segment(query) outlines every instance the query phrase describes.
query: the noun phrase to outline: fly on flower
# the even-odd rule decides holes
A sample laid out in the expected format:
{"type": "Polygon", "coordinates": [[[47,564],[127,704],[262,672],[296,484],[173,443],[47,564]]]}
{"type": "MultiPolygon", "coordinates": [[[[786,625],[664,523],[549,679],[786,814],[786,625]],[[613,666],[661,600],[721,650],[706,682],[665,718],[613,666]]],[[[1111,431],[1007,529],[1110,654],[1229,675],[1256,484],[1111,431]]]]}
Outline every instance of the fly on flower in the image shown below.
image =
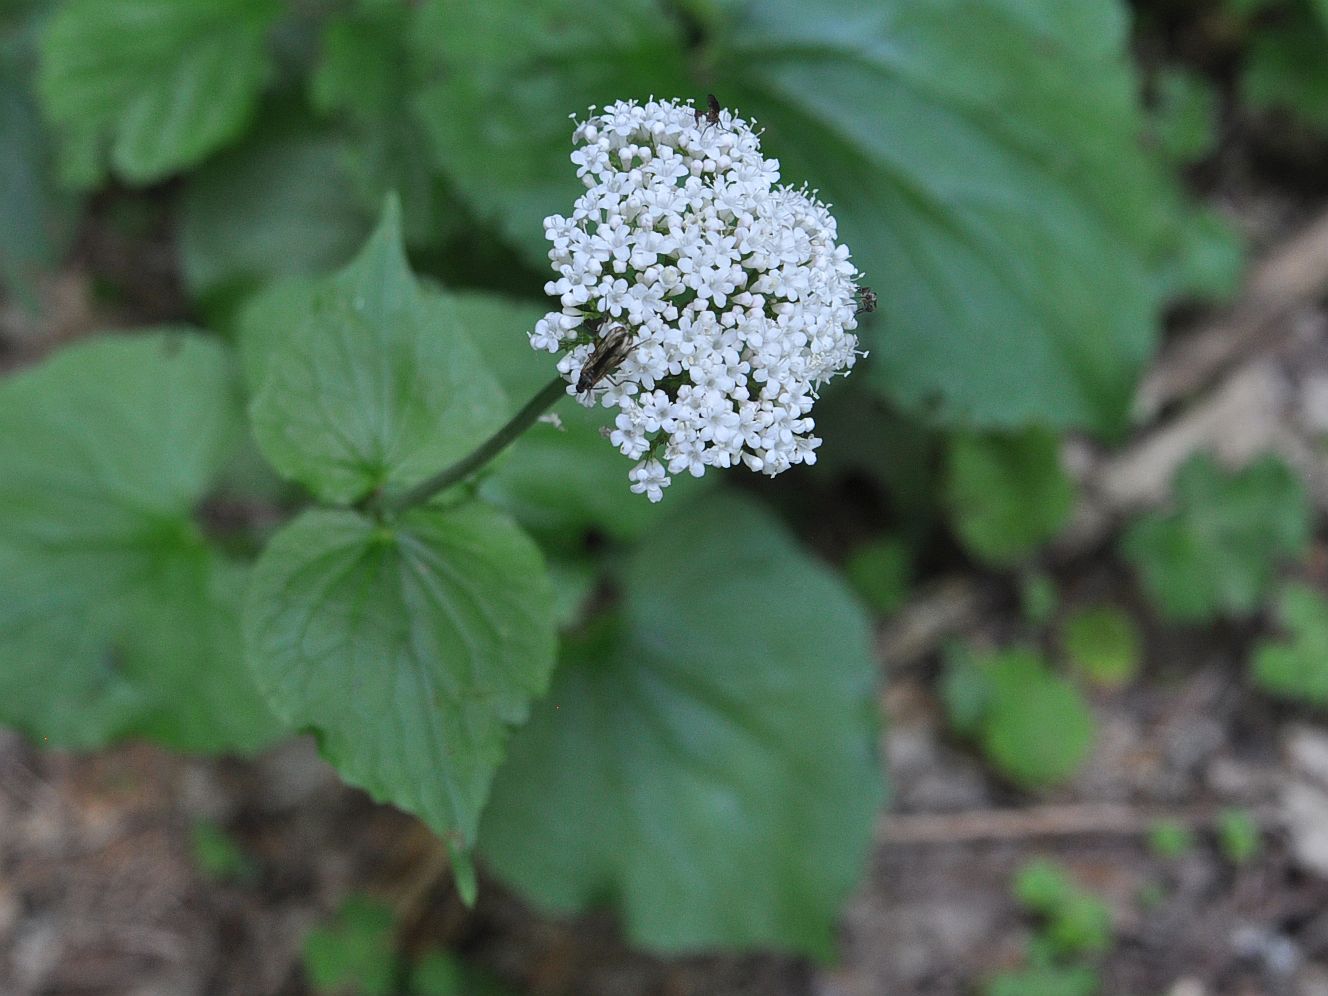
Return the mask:
{"type": "Polygon", "coordinates": [[[872,313],[876,311],[878,304],[878,298],[876,292],[864,285],[857,288],[857,297],[858,301],[857,314],[872,313]]]}
{"type": "Polygon", "coordinates": [[[590,391],[606,377],[619,367],[630,351],[632,345],[630,332],[626,326],[619,324],[611,327],[600,337],[579,373],[575,388],[576,394],[584,394],[590,391]]]}
{"type": "Polygon", "coordinates": [[[695,121],[699,125],[703,120],[712,125],[718,125],[720,118],[720,113],[722,109],[717,97],[713,94],[707,94],[707,99],[708,109],[704,111],[698,108],[694,110],[695,121]]]}
{"type": "Polygon", "coordinates": [[[814,463],[818,445],[811,411],[822,383],[852,368],[859,353],[855,330],[859,311],[874,302],[838,238],[836,221],[813,192],[780,183],[779,163],[761,151],[759,132],[710,97],[706,109],[685,101],[617,102],[576,126],[572,160],[586,189],[569,214],[544,219],[554,277],[545,287],[560,305],[537,323],[529,338],[533,347],[561,354],[556,366],[580,404],[618,410],[608,439],[635,464],[628,474],[631,490],[657,502],[675,474],[738,465],[772,476],[800,463],[814,463]]]}

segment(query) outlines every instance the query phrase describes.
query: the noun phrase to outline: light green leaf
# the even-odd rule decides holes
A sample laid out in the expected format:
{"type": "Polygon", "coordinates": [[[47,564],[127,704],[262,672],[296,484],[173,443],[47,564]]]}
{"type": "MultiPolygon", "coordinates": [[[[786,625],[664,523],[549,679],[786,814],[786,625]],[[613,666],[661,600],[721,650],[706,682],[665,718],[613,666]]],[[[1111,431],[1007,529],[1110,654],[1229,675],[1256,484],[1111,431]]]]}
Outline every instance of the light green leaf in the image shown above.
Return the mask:
{"type": "Polygon", "coordinates": [[[402,249],[398,207],[392,201],[378,229],[354,262],[337,276],[315,286],[298,326],[283,324],[294,309],[292,300],[280,299],[270,319],[250,310],[245,323],[247,369],[263,371],[264,379],[251,406],[255,435],[261,449],[279,472],[306,485],[325,502],[350,503],[374,493],[404,491],[471,451],[502,423],[509,404],[461,326],[450,299],[420,290],[402,249]],[[266,360],[252,359],[267,349],[266,360]]]}
{"type": "Polygon", "coordinates": [[[474,504],[452,509],[421,507],[386,526],[350,511],[316,510],[304,514],[275,537],[259,561],[245,610],[246,644],[251,665],[273,708],[294,727],[315,731],[324,755],[349,783],[420,817],[442,836],[463,850],[474,843],[476,824],[512,725],[525,721],[531,699],[545,690],[555,651],[551,589],[535,545],[502,514],[474,504]]]}
{"type": "Polygon", "coordinates": [[[492,3],[463,6],[443,0],[425,0],[416,24],[415,43],[424,58],[437,60],[436,82],[420,93],[417,106],[435,148],[439,163],[455,186],[485,219],[494,219],[510,241],[541,267],[548,266],[541,219],[552,212],[567,211],[583,188],[569,162],[571,126],[567,115],[623,98],[690,94],[680,31],[654,0],[542,0],[529,4],[492,3]]]}
{"type": "Polygon", "coordinates": [[[344,143],[335,136],[302,128],[288,128],[256,137],[245,145],[221,156],[189,177],[181,197],[179,233],[181,260],[186,284],[195,297],[248,288],[261,282],[287,276],[320,275],[351,260],[373,227],[373,211],[359,207],[350,180],[343,167],[344,143]]]}
{"type": "Polygon", "coordinates": [[[1058,436],[1044,430],[1029,430],[1014,436],[959,435],[952,440],[948,453],[945,497],[959,537],[972,554],[992,564],[1010,565],[1033,551],[1041,543],[1053,537],[1070,515],[1075,489],[1061,467],[1058,436]]]}
{"type": "Polygon", "coordinates": [[[874,664],[865,616],[833,575],[801,553],[778,523],[746,501],[723,496],[695,503],[654,531],[625,568],[621,620],[609,620],[569,646],[553,689],[513,742],[482,825],[481,851],[499,874],[554,910],[578,911],[608,900],[620,906],[633,942],[666,951],[763,944],[824,955],[831,949],[836,912],[860,874],[882,788],[874,741],[874,664]]]}
{"type": "Polygon", "coordinates": [[[50,742],[90,747],[128,733],[142,733],[186,749],[256,749],[281,731],[243,667],[236,610],[245,571],[210,549],[191,516],[222,471],[243,430],[234,366],[221,346],[193,334],[101,338],[67,349],[39,367],[0,383],[0,508],[0,675],[0,718],[50,742]]]}
{"type": "Polygon", "coordinates": [[[1012,648],[985,655],[957,652],[948,660],[943,688],[949,712],[958,732],[975,739],[994,768],[1011,781],[1026,788],[1038,788],[1060,782],[1072,776],[1092,748],[1096,726],[1091,709],[1073,684],[1050,671],[1042,657],[1030,651],[1012,648]]]}
{"type": "Polygon", "coordinates": [[[276,0],[144,0],[65,0],[43,37],[39,87],[45,112],[76,145],[110,143],[111,162],[119,176],[132,183],[147,184],[193,165],[237,136],[248,120],[269,72],[266,44],[268,30],[283,8],[276,0]]]}
{"type": "Polygon", "coordinates": [[[1278,566],[1302,553],[1310,537],[1310,513],[1304,485],[1280,459],[1268,455],[1234,474],[1223,471],[1209,454],[1198,454],[1181,467],[1175,479],[1173,510],[1150,513],[1136,521],[1122,537],[1122,552],[1134,566],[1153,604],[1162,615],[1177,621],[1202,623],[1221,615],[1243,616],[1255,612],[1271,588],[1278,566]]]}
{"type": "Polygon", "coordinates": [[[1328,601],[1322,593],[1305,585],[1297,584],[1288,587],[1279,599],[1277,615],[1288,632],[1288,638],[1280,641],[1265,640],[1256,648],[1252,663],[1252,675],[1256,684],[1275,697],[1318,706],[1328,705],[1328,601]]]}

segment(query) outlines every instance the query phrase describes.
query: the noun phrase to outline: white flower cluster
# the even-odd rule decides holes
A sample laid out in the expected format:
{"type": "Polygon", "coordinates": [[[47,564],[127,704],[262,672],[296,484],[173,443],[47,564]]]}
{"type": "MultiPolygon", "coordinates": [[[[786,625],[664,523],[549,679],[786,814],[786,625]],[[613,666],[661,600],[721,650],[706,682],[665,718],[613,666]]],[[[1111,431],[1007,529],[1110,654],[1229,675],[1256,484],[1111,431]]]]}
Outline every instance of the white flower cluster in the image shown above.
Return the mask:
{"type": "Polygon", "coordinates": [[[828,378],[853,366],[857,355],[858,275],[827,208],[807,191],[779,184],[779,162],[762,157],[758,132],[726,110],[697,111],[690,101],[617,102],[575,127],[572,159],[588,191],[576,201],[571,217],[551,216],[544,222],[556,278],[545,287],[562,305],[539,321],[529,340],[534,348],[565,353],[557,365],[580,402],[619,409],[609,440],[637,464],[630,472],[631,490],[658,502],[674,474],[738,464],[772,476],[798,463],[813,463],[820,440],[810,434],[816,389],[828,378]]]}

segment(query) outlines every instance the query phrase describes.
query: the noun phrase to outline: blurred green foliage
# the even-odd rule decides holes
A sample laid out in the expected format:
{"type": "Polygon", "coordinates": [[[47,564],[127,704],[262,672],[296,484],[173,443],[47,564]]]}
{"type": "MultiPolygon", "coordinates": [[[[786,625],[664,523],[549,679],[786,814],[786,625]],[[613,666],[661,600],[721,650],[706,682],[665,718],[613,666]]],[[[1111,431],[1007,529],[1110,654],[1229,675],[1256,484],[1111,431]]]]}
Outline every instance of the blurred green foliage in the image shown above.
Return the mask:
{"type": "Polygon", "coordinates": [[[1149,846],[1155,855],[1166,860],[1174,860],[1180,858],[1193,849],[1195,842],[1194,835],[1188,827],[1181,823],[1171,820],[1159,820],[1149,828],[1148,837],[1149,846]]]}
{"type": "Polygon", "coordinates": [[[1320,0],[1265,0],[1247,4],[1238,12],[1247,15],[1260,15],[1261,19],[1255,24],[1240,83],[1242,100],[1253,109],[1279,111],[1304,127],[1321,132],[1328,130],[1328,65],[1322,57],[1323,48],[1328,44],[1328,7],[1320,0]]]}
{"type": "Polygon", "coordinates": [[[954,731],[977,742],[989,762],[1002,775],[1022,787],[1034,789],[1059,783],[1072,776],[1092,748],[1096,726],[1090,707],[1074,684],[1051,671],[1043,659],[1031,650],[1015,648],[984,654],[957,646],[948,654],[940,692],[954,731]]]}
{"type": "Polygon", "coordinates": [[[1060,594],[1052,577],[1044,572],[1034,571],[1021,576],[1019,593],[1021,610],[1026,621],[1035,626],[1045,626],[1055,617],[1060,605],[1060,594]]]}
{"type": "MultiPolygon", "coordinates": [[[[851,536],[845,576],[875,613],[895,612],[935,544],[940,513],[969,555],[994,568],[1025,567],[1066,522],[1076,494],[1058,459],[1064,429],[1118,438],[1169,302],[1233,293],[1243,252],[1233,225],[1182,196],[1176,168],[1212,157],[1225,115],[1211,77],[1170,64],[1151,72],[1148,109],[1129,52],[1127,6],[1098,0],[626,0],[500,0],[476,6],[437,0],[25,0],[0,6],[0,286],[35,310],[79,223],[116,229],[130,190],[142,212],[128,240],[164,237],[179,295],[164,311],[193,313],[223,336],[174,329],[76,344],[0,385],[0,718],[48,742],[85,748],[136,735],[188,750],[256,750],[295,726],[312,729],[347,779],[432,822],[463,869],[477,829],[495,869],[550,907],[580,910],[612,897],[636,941],[670,950],[762,943],[823,955],[866,848],[879,795],[871,648],[863,609],[759,505],[679,480],[661,511],[626,491],[626,464],[600,437],[602,414],[564,404],[559,425],[539,424],[482,474],[399,522],[375,508],[471,448],[552,376],[523,335],[548,306],[544,216],[566,211],[582,188],[568,159],[571,116],[620,98],[718,95],[724,106],[757,119],[787,181],[819,189],[881,306],[862,322],[863,369],[826,389],[823,460],[804,482],[864,470],[891,515],[882,540],[851,536]],[[268,520],[240,542],[222,539],[217,496],[261,506],[268,520]],[[508,743],[549,679],[555,625],[569,628],[551,693],[508,743]],[[255,572],[250,556],[310,495],[327,505],[286,524],[255,572]],[[673,858],[663,863],[633,845],[648,832],[673,858]],[[256,471],[259,449],[288,483],[256,471]]],[[[1304,488],[1271,459],[1229,476],[1201,458],[1178,474],[1174,509],[1141,518],[1122,547],[1162,615],[1185,622],[1254,613],[1309,533],[1304,488]]],[[[1079,690],[1034,652],[954,653],[941,686],[951,721],[1010,782],[1035,789],[1069,778],[1091,749],[1095,719],[1079,690]]],[[[1325,128],[1325,4],[1303,0],[1228,0],[1252,41],[1240,67],[1242,101],[1325,128]]],[[[422,992],[483,991],[444,954],[403,967],[383,908],[358,900],[309,940],[307,968],[316,985],[373,994],[406,983],[422,992]]],[[[1092,991],[1094,973],[1064,959],[1097,950],[1103,921],[1091,898],[1068,891],[1040,909],[1052,953],[992,991],[1092,991]]],[[[1281,604],[1289,638],[1255,653],[1254,680],[1278,695],[1322,701],[1323,600],[1293,588],[1281,604]]],[[[1128,682],[1142,655],[1130,617],[1106,607],[1071,614],[1059,635],[1073,665],[1101,685],[1128,682]]],[[[242,856],[206,826],[194,832],[195,857],[209,875],[241,874],[242,856]]],[[[1060,601],[1049,577],[1028,573],[1019,594],[1032,627],[1050,626],[1060,601]]]]}
{"type": "Polygon", "coordinates": [[[394,933],[395,926],[391,909],[383,903],[365,896],[349,897],[330,921],[317,927],[306,936],[303,947],[303,965],[310,984],[315,991],[325,996],[387,996],[394,991],[397,967],[394,933]]]}
{"type": "Polygon", "coordinates": [[[1150,109],[1150,131],[1154,141],[1165,156],[1181,165],[1206,158],[1214,149],[1218,138],[1220,103],[1216,88],[1207,78],[1197,73],[1174,67],[1169,67],[1160,71],[1153,80],[1155,92],[1153,105],[1150,109]]]}
{"type": "Polygon", "coordinates": [[[1037,428],[1017,435],[958,435],[952,438],[947,456],[946,499],[958,535],[968,549],[980,559],[1000,566],[1017,562],[1055,534],[1068,518],[1075,495],[1073,485],[1061,467],[1057,435],[1037,428]]]}
{"type": "Polygon", "coordinates": [[[1079,609],[1065,620],[1062,632],[1062,641],[1067,658],[1090,682],[1105,688],[1118,688],[1131,682],[1142,664],[1142,639],[1131,616],[1120,608],[1108,604],[1079,609]]]}
{"type": "Polygon", "coordinates": [[[1238,807],[1223,810],[1218,816],[1216,824],[1217,839],[1222,854],[1234,865],[1239,866],[1247,864],[1257,856],[1262,846],[1262,833],[1256,820],[1249,811],[1238,807]]]}
{"type": "Polygon", "coordinates": [[[1122,552],[1135,567],[1152,604],[1168,619],[1201,624],[1222,615],[1245,616],[1255,612],[1271,589],[1279,565],[1301,555],[1310,537],[1309,501],[1300,478],[1275,456],[1262,457],[1237,472],[1224,471],[1210,455],[1200,454],[1185,462],[1174,479],[1173,510],[1148,513],[1130,526],[1122,539],[1122,552]]]}
{"type": "Polygon", "coordinates": [[[550,691],[512,741],[480,829],[480,849],[491,869],[554,911],[591,910],[607,895],[620,895],[628,937],[667,950],[778,944],[824,958],[832,950],[834,906],[858,875],[871,840],[871,815],[881,801],[870,715],[876,674],[867,622],[852,595],[752,501],[730,494],[709,497],[673,514],[642,543],[617,575],[619,606],[565,639],[563,661],[550,691]],[[647,833],[652,847],[636,846],[647,833]]]}
{"type": "Polygon", "coordinates": [[[433,948],[411,961],[397,949],[396,925],[391,907],[366,895],[351,895],[331,918],[313,929],[305,938],[302,963],[311,988],[321,996],[506,996],[512,992],[488,974],[447,951],[433,948]]]}
{"type": "Polygon", "coordinates": [[[219,825],[209,820],[197,820],[190,828],[190,847],[194,862],[205,877],[217,881],[252,881],[257,877],[259,869],[256,863],[239,843],[219,825]]]}
{"type": "Polygon", "coordinates": [[[908,596],[912,569],[910,552],[905,544],[896,538],[886,537],[865,543],[855,548],[844,564],[845,573],[849,582],[875,613],[888,616],[902,605],[908,596]]]}
{"type": "Polygon", "coordinates": [[[1255,648],[1251,671],[1254,682],[1265,691],[1277,697],[1314,706],[1328,705],[1328,599],[1319,591],[1302,584],[1287,586],[1277,601],[1277,616],[1287,635],[1283,640],[1264,640],[1255,648]]]}
{"type": "Polygon", "coordinates": [[[1063,867],[1051,861],[1039,859],[1030,862],[1018,871],[1013,888],[1015,896],[1024,907],[1043,919],[1039,938],[1048,944],[1047,952],[1056,958],[1103,954],[1113,942],[1111,911],[1102,900],[1075,885],[1063,867]]]}
{"type": "Polygon", "coordinates": [[[1029,944],[1027,966],[1000,973],[987,984],[985,991],[989,996],[1014,996],[1028,993],[1043,996],[1091,996],[1101,990],[1101,979],[1093,960],[1107,952],[1115,939],[1110,908],[1099,898],[1075,884],[1064,867],[1050,860],[1036,859],[1020,868],[1013,882],[1014,897],[1039,920],[1029,944]]]}
{"type": "Polygon", "coordinates": [[[252,751],[285,732],[252,685],[241,655],[239,609],[249,569],[213,544],[193,516],[241,446],[244,429],[242,400],[233,359],[219,343],[189,330],[158,330],[151,334],[109,336],[73,345],[43,365],[0,380],[0,448],[5,468],[0,484],[0,665],[0,719],[50,743],[88,748],[130,735],[146,735],[181,749],[252,751]]]}

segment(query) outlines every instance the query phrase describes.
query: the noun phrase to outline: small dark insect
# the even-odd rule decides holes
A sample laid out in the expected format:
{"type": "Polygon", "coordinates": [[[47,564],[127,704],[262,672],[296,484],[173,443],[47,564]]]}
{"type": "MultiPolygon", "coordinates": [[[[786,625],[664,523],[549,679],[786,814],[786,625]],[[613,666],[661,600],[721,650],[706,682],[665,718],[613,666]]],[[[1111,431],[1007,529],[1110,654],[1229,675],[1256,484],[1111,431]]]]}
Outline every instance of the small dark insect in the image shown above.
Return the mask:
{"type": "Polygon", "coordinates": [[[862,286],[857,289],[858,303],[857,314],[870,313],[874,312],[877,308],[878,300],[877,294],[870,288],[866,286],[862,286]]]}
{"type": "Polygon", "coordinates": [[[608,329],[599,340],[581,370],[575,388],[577,393],[584,393],[592,389],[619,366],[626,358],[632,348],[632,338],[629,329],[623,325],[614,325],[608,329]]]}
{"type": "Polygon", "coordinates": [[[707,98],[708,110],[704,111],[698,108],[694,110],[695,118],[698,125],[704,120],[710,124],[715,125],[719,123],[719,119],[721,107],[717,98],[714,94],[708,94],[707,98]]]}

